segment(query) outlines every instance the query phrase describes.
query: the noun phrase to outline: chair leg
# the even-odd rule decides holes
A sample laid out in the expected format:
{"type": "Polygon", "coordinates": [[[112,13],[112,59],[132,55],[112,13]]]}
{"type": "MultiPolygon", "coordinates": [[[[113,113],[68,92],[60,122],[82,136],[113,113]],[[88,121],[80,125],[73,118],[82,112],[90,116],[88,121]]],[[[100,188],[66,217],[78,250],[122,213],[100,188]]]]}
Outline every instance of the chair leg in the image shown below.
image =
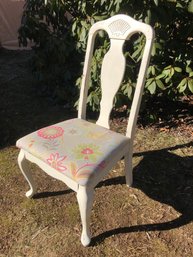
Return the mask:
{"type": "Polygon", "coordinates": [[[82,227],[81,242],[84,245],[82,246],[87,246],[89,245],[91,240],[90,227],[90,219],[92,206],[94,193],[94,188],[88,188],[80,185],[77,194],[77,198],[79,206],[81,219],[82,223],[82,227]]]}
{"type": "Polygon", "coordinates": [[[131,154],[130,152],[126,154],[124,158],[125,164],[125,169],[126,183],[129,188],[132,185],[133,181],[132,165],[132,152],[131,154]]]}
{"type": "Polygon", "coordinates": [[[20,150],[20,152],[18,158],[18,162],[20,169],[28,183],[30,187],[30,190],[26,192],[26,196],[31,199],[36,192],[36,188],[31,172],[28,168],[27,161],[25,157],[25,154],[23,150],[20,150]]]}

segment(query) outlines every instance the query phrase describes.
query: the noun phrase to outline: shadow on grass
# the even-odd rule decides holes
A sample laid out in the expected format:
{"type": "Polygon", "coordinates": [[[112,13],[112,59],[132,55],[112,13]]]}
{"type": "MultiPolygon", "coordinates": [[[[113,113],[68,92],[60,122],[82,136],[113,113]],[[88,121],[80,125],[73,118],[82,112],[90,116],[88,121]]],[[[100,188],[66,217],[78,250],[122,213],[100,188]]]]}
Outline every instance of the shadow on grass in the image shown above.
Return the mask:
{"type": "MultiPolygon", "coordinates": [[[[171,230],[188,224],[193,221],[193,173],[192,169],[193,163],[193,156],[183,157],[170,152],[181,148],[193,146],[193,142],[189,142],[189,143],[159,150],[154,150],[145,152],[135,153],[134,157],[143,156],[143,160],[133,169],[134,177],[134,182],[133,187],[139,189],[152,199],[164,204],[171,206],[181,214],[178,218],[173,220],[162,223],[146,224],[124,227],[115,228],[98,235],[92,238],[91,247],[103,241],[107,238],[117,234],[131,233],[135,232],[171,230]]],[[[112,185],[125,184],[125,176],[115,177],[116,178],[107,179],[99,183],[97,187],[109,186],[112,185]]],[[[39,193],[34,196],[34,199],[64,195],[73,192],[71,189],[53,192],[45,192],[39,193]]]]}
{"type": "Polygon", "coordinates": [[[188,216],[182,215],[178,218],[174,220],[163,223],[159,223],[149,224],[140,225],[128,227],[121,227],[110,230],[103,233],[95,237],[93,237],[91,242],[90,246],[94,246],[108,238],[114,235],[121,234],[137,232],[159,231],[174,229],[185,225],[193,221],[193,215],[191,212],[191,216],[188,216]]]}
{"type": "MultiPolygon", "coordinates": [[[[193,165],[193,156],[186,157],[182,157],[170,152],[170,151],[185,147],[193,146],[192,142],[189,143],[159,150],[137,153],[133,156],[143,156],[143,160],[134,168],[134,182],[133,187],[141,190],[150,198],[173,207],[177,211],[182,214],[176,219],[163,223],[145,224],[133,226],[115,228],[105,232],[93,238],[92,239],[92,246],[101,242],[107,238],[117,234],[148,231],[157,231],[168,230],[180,227],[193,221],[193,173],[192,169],[193,165]]],[[[121,176],[103,181],[98,185],[99,187],[111,185],[125,184],[125,177],[121,176]]]]}
{"type": "Polygon", "coordinates": [[[51,197],[63,195],[68,194],[73,192],[73,190],[69,189],[65,190],[64,190],[52,192],[47,191],[43,192],[37,193],[33,196],[33,199],[38,199],[51,197]]]}

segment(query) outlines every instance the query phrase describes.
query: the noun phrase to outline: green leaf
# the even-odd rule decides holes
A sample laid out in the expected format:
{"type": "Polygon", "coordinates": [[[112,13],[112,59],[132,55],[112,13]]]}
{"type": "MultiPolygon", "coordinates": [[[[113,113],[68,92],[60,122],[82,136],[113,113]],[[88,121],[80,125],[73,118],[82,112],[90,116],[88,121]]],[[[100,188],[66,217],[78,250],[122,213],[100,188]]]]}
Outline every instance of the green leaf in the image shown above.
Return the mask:
{"type": "Polygon", "coordinates": [[[163,75],[168,76],[170,74],[170,70],[166,69],[165,68],[162,72],[162,74],[165,74],[163,75]]]}
{"type": "Polygon", "coordinates": [[[170,76],[172,77],[174,75],[175,71],[173,67],[170,69],[170,76]]]}
{"type": "Polygon", "coordinates": [[[171,79],[171,77],[169,77],[165,79],[165,82],[168,83],[171,79]]]}
{"type": "Polygon", "coordinates": [[[155,78],[149,78],[146,83],[145,87],[147,87],[151,84],[154,79],[155,78]]]}
{"type": "Polygon", "coordinates": [[[147,74],[148,76],[151,72],[151,66],[149,66],[147,70],[147,74]]]}
{"type": "Polygon", "coordinates": [[[86,40],[86,31],[85,27],[82,27],[81,33],[79,39],[81,40],[79,41],[85,42],[86,40]]]}
{"type": "Polygon", "coordinates": [[[165,66],[164,70],[168,70],[171,69],[172,66],[170,65],[166,67],[165,66]]]}
{"type": "Polygon", "coordinates": [[[120,4],[121,4],[123,0],[115,0],[116,7],[115,10],[116,14],[118,12],[120,8],[120,4]]]}
{"type": "Polygon", "coordinates": [[[150,24],[151,18],[151,11],[149,8],[147,11],[147,14],[145,18],[145,23],[150,24]]]}
{"type": "Polygon", "coordinates": [[[179,83],[180,84],[176,87],[179,88],[187,83],[187,79],[185,78],[179,83]]]}
{"type": "Polygon", "coordinates": [[[187,86],[187,83],[179,87],[179,93],[180,93],[184,92],[187,86]]]}
{"type": "Polygon", "coordinates": [[[151,66],[151,69],[152,75],[155,75],[155,67],[153,66],[151,66]]]}
{"type": "Polygon", "coordinates": [[[74,108],[75,106],[77,111],[78,109],[79,99],[74,103],[74,108]]]}
{"type": "Polygon", "coordinates": [[[161,80],[157,79],[159,80],[156,80],[156,83],[160,89],[164,90],[165,88],[165,87],[161,80]]]}
{"type": "Polygon", "coordinates": [[[186,72],[188,73],[192,72],[192,69],[188,66],[186,66],[186,72]]]}
{"type": "Polygon", "coordinates": [[[156,90],[156,84],[154,80],[153,83],[152,83],[148,86],[148,90],[149,90],[151,94],[154,94],[156,90]]]}
{"type": "MultiPolygon", "coordinates": [[[[183,8],[183,7],[181,3],[177,2],[176,5],[177,8],[183,8]]],[[[175,0],[175,1],[176,1],[177,0],[175,0]]]]}
{"type": "Polygon", "coordinates": [[[75,21],[72,26],[72,34],[75,34],[76,26],[77,26],[77,22],[75,21]]]}
{"type": "Polygon", "coordinates": [[[174,67],[174,70],[178,72],[182,72],[182,69],[179,67],[174,67]]]}
{"type": "Polygon", "coordinates": [[[165,74],[161,73],[163,74],[161,74],[157,76],[156,75],[156,79],[164,78],[165,76],[165,74]]]}
{"type": "Polygon", "coordinates": [[[193,92],[193,79],[192,79],[188,81],[188,87],[192,94],[193,92]]]}
{"type": "Polygon", "coordinates": [[[94,93],[93,98],[94,103],[98,105],[99,103],[99,98],[97,94],[95,94],[94,93]]]}
{"type": "Polygon", "coordinates": [[[130,85],[129,84],[127,93],[129,100],[131,98],[132,90],[132,86],[130,85]]]}
{"type": "Polygon", "coordinates": [[[142,47],[144,47],[139,45],[136,51],[132,54],[132,58],[134,58],[138,55],[140,55],[138,54],[142,51],[142,47]]]}
{"type": "Polygon", "coordinates": [[[190,72],[189,75],[189,77],[193,77],[193,72],[190,72]]]}
{"type": "Polygon", "coordinates": [[[191,0],[191,1],[188,6],[188,11],[192,13],[193,13],[193,0],[191,0]]]}

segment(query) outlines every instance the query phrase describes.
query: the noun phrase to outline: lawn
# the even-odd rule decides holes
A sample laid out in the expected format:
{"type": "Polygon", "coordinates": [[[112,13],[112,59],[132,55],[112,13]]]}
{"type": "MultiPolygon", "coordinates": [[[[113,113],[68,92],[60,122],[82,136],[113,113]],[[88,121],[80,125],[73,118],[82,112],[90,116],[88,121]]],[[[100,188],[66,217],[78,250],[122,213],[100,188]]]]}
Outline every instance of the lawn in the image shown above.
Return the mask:
{"type": "MultiPolygon", "coordinates": [[[[167,126],[165,122],[151,126],[138,125],[134,147],[133,165],[134,183],[131,188],[126,187],[123,171],[123,161],[120,161],[112,171],[96,188],[91,220],[91,228],[93,237],[91,247],[85,248],[80,244],[81,224],[75,193],[69,189],[61,182],[49,177],[35,165],[29,163],[29,168],[33,170],[34,175],[38,188],[38,192],[33,199],[26,198],[25,193],[29,188],[18,167],[17,162],[18,149],[14,146],[17,138],[43,126],[76,116],[76,112],[65,109],[62,105],[57,105],[50,99],[41,95],[30,72],[29,62],[32,52],[26,52],[0,50],[0,86],[1,90],[0,103],[0,131],[1,135],[0,152],[0,186],[1,190],[0,197],[1,206],[0,225],[0,257],[51,257],[98,256],[121,257],[125,256],[172,257],[191,257],[193,252],[193,151],[191,117],[186,117],[187,123],[179,122],[183,115],[183,110],[176,120],[177,127],[167,126]]],[[[111,126],[122,134],[125,128],[125,118],[114,118],[111,126]]]]}

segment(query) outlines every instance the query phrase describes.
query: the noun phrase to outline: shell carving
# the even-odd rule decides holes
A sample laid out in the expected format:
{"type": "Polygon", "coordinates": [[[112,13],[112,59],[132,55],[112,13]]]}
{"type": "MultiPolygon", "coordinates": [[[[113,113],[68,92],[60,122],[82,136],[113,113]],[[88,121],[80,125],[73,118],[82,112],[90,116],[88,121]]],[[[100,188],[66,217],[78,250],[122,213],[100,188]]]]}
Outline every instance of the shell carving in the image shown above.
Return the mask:
{"type": "Polygon", "coordinates": [[[117,20],[113,22],[109,25],[109,29],[111,30],[112,34],[112,35],[116,36],[120,36],[124,34],[130,27],[130,25],[125,21],[121,19],[120,19],[118,20],[117,20]]]}

